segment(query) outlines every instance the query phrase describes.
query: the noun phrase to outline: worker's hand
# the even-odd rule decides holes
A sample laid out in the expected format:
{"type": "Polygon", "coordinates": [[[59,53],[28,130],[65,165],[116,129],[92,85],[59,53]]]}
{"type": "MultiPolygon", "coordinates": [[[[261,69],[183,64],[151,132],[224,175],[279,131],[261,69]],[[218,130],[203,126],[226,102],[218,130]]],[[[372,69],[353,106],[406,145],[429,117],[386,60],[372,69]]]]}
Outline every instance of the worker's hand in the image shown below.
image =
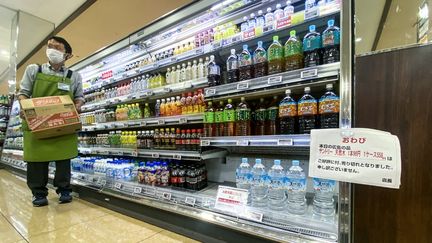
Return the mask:
{"type": "Polygon", "coordinates": [[[83,102],[79,100],[76,100],[75,102],[75,106],[78,113],[81,113],[82,109],[81,111],[81,108],[83,104],[83,102]]]}
{"type": "Polygon", "coordinates": [[[20,114],[19,114],[21,119],[23,119],[24,121],[25,117],[24,112],[23,110],[20,110],[20,114]]]}

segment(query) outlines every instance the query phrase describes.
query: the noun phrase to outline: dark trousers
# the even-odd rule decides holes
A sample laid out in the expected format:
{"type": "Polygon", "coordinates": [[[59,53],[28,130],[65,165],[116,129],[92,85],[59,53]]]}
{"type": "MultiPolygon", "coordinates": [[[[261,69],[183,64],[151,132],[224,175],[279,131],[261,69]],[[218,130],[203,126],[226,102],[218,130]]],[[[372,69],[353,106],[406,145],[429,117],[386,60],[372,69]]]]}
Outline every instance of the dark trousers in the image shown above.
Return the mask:
{"type": "MultiPolygon", "coordinates": [[[[34,196],[47,196],[48,194],[47,184],[48,182],[49,162],[27,162],[27,184],[31,191],[34,196]]],[[[59,194],[63,192],[70,192],[72,191],[70,183],[71,175],[71,165],[70,159],[66,160],[56,161],[56,168],[55,172],[54,185],[58,189],[55,191],[59,194]]]]}

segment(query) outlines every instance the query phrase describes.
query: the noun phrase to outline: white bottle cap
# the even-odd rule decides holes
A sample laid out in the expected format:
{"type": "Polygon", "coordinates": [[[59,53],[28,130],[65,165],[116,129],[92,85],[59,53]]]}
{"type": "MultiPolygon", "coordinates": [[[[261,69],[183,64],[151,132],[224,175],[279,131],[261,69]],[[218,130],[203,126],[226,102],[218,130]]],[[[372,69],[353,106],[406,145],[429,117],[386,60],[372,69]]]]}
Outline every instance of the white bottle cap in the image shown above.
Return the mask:
{"type": "Polygon", "coordinates": [[[235,49],[231,49],[231,54],[234,55],[235,55],[236,51],[235,49]]]}
{"type": "Polygon", "coordinates": [[[327,84],[326,87],[327,90],[329,90],[333,89],[333,84],[327,84]]]}
{"type": "Polygon", "coordinates": [[[305,87],[304,90],[304,92],[310,92],[311,91],[310,87],[305,87]]]}
{"type": "Polygon", "coordinates": [[[289,89],[288,88],[285,92],[285,94],[290,95],[291,94],[291,90],[289,89]]]}

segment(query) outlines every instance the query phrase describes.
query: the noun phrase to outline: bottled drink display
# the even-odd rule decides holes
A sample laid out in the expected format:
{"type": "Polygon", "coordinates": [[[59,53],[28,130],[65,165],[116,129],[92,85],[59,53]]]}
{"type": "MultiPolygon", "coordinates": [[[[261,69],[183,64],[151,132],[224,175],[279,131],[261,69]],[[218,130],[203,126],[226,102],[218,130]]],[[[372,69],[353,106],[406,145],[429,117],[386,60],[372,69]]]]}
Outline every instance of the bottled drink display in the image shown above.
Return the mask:
{"type": "Polygon", "coordinates": [[[239,58],[239,81],[246,80],[253,78],[253,63],[252,56],[249,51],[248,49],[248,45],[243,45],[243,51],[240,53],[239,58]]]}
{"type": "Polygon", "coordinates": [[[246,102],[244,97],[242,97],[240,102],[237,107],[236,112],[236,131],[235,135],[238,136],[247,136],[251,135],[251,110],[247,103],[246,102]]]}
{"type": "Polygon", "coordinates": [[[224,129],[225,125],[224,118],[224,110],[225,106],[223,101],[221,101],[220,100],[219,105],[216,109],[215,114],[215,136],[224,136],[224,129]]]}
{"type": "Polygon", "coordinates": [[[252,178],[250,164],[249,166],[248,160],[247,158],[243,158],[241,159],[241,163],[239,166],[236,171],[236,184],[237,188],[246,189],[246,190],[250,190],[252,178]]]}
{"type": "Polygon", "coordinates": [[[279,123],[278,121],[279,105],[279,101],[277,96],[273,96],[272,100],[268,106],[266,112],[266,134],[269,135],[274,135],[278,134],[279,129],[278,128],[279,123]]]}
{"type": "Polygon", "coordinates": [[[251,188],[252,206],[259,207],[263,207],[267,206],[268,192],[267,174],[264,166],[261,159],[256,159],[255,164],[252,169],[251,171],[252,179],[251,188]]]}
{"type": "Polygon", "coordinates": [[[334,21],[333,19],[328,21],[328,25],[327,29],[323,32],[322,37],[322,46],[324,50],[323,57],[323,63],[325,64],[337,62],[340,60],[339,43],[340,45],[340,31],[338,27],[334,26],[334,21]]]}
{"type": "Polygon", "coordinates": [[[306,87],[304,90],[305,93],[298,103],[299,128],[299,133],[301,134],[306,133],[310,133],[311,130],[316,128],[317,118],[317,102],[315,98],[311,95],[310,94],[310,87],[306,87]]]}
{"type": "Polygon", "coordinates": [[[221,79],[220,71],[220,67],[216,64],[214,55],[211,55],[209,60],[207,69],[205,70],[208,70],[208,74],[207,79],[208,77],[208,82],[209,86],[215,86],[220,84],[220,77],[221,79]]]}
{"type": "Polygon", "coordinates": [[[283,167],[281,165],[281,161],[279,160],[274,160],[274,164],[270,169],[268,172],[268,178],[270,183],[269,186],[268,194],[269,208],[270,208],[274,210],[283,210],[285,206],[286,195],[285,194],[284,181],[285,175],[283,167]]]}
{"type": "Polygon", "coordinates": [[[306,178],[305,174],[300,166],[300,162],[297,160],[293,160],[292,165],[287,172],[286,179],[288,200],[287,201],[288,208],[288,212],[295,214],[304,214],[306,211],[306,207],[307,207],[305,195],[306,193],[306,178]]]}
{"type": "Polygon", "coordinates": [[[314,214],[321,216],[333,216],[335,212],[334,198],[333,200],[336,183],[335,181],[331,180],[317,178],[313,178],[313,183],[315,194],[313,201],[313,210],[314,214]]]}
{"type": "Polygon", "coordinates": [[[235,136],[236,114],[236,112],[231,99],[228,99],[228,102],[224,109],[223,115],[224,127],[224,133],[223,131],[224,136],[235,136]]]}
{"type": "Polygon", "coordinates": [[[280,102],[279,107],[280,130],[280,134],[294,134],[296,133],[297,123],[297,103],[291,96],[291,90],[287,89],[285,93],[286,97],[280,102]]]}
{"type": "Polygon", "coordinates": [[[267,53],[268,51],[268,74],[273,74],[277,73],[282,72],[283,68],[283,48],[281,44],[279,43],[279,39],[278,35],[273,37],[273,42],[269,47],[267,53]]]}
{"type": "Polygon", "coordinates": [[[316,29],[315,25],[311,25],[310,27],[309,25],[309,31],[304,38],[303,43],[303,48],[305,57],[304,58],[304,66],[306,67],[310,67],[317,66],[321,64],[321,56],[320,52],[321,44],[321,37],[320,35],[317,31],[316,33],[316,29]]]}
{"type": "Polygon", "coordinates": [[[228,57],[227,62],[227,83],[231,83],[236,82],[239,80],[238,59],[235,49],[231,49],[231,55],[228,57]]]}
{"type": "Polygon", "coordinates": [[[286,43],[285,44],[284,48],[285,66],[285,71],[289,71],[301,68],[303,68],[303,50],[301,41],[297,39],[295,30],[291,30],[293,31],[290,31],[290,36],[286,43]]]}
{"type": "Polygon", "coordinates": [[[333,85],[331,84],[327,84],[326,86],[327,92],[320,98],[319,103],[320,128],[338,128],[339,126],[339,109],[340,105],[339,98],[333,91],[333,85]]]}
{"type": "Polygon", "coordinates": [[[266,76],[267,74],[267,64],[268,66],[267,59],[267,53],[265,49],[263,47],[263,43],[262,41],[258,41],[256,50],[255,50],[253,55],[253,59],[254,67],[253,65],[254,73],[254,78],[266,76]]]}
{"type": "Polygon", "coordinates": [[[266,105],[264,99],[265,98],[260,98],[260,100],[256,110],[255,111],[255,135],[265,135],[266,133],[266,128],[267,112],[266,105]]]}
{"type": "Polygon", "coordinates": [[[204,114],[204,136],[207,137],[215,136],[215,111],[213,107],[213,103],[210,101],[208,104],[204,114]]]}

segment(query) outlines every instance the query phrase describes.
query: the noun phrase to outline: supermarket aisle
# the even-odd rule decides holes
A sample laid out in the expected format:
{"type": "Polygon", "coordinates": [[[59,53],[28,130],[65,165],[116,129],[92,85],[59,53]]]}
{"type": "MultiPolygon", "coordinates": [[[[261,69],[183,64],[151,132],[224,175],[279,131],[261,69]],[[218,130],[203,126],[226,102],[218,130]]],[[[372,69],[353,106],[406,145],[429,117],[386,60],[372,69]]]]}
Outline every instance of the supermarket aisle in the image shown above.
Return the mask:
{"type": "Polygon", "coordinates": [[[40,208],[33,207],[31,203],[31,194],[26,185],[25,181],[5,170],[0,170],[0,243],[19,242],[60,242],[64,243],[71,242],[187,242],[197,242],[188,238],[115,212],[75,198],[73,203],[69,204],[58,204],[58,198],[54,191],[50,190],[48,198],[49,202],[49,206],[40,208]]]}

